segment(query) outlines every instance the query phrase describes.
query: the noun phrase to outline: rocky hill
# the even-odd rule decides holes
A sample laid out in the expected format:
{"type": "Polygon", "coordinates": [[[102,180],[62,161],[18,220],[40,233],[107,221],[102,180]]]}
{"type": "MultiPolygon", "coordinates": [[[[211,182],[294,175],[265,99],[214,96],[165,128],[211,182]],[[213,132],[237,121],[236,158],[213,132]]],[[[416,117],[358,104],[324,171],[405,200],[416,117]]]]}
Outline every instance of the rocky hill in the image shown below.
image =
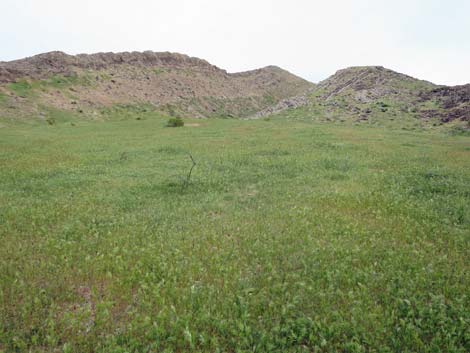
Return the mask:
{"type": "Polygon", "coordinates": [[[256,70],[240,73],[229,73],[203,60],[176,53],[162,53],[148,52],[83,54],[74,56],[59,52],[51,52],[20,60],[0,63],[0,115],[11,116],[40,113],[46,108],[74,111],[86,115],[95,114],[99,109],[117,106],[147,106],[174,115],[201,117],[221,116],[234,117],[247,116],[275,104],[284,99],[301,94],[311,88],[313,84],[275,66],[271,66],[256,70]]]}
{"type": "Polygon", "coordinates": [[[452,87],[435,85],[379,66],[353,67],[337,71],[334,75],[315,85],[280,68],[272,66],[240,73],[229,73],[203,60],[176,53],[137,52],[84,54],[72,56],[61,52],[51,52],[20,60],[0,63],[0,118],[36,117],[44,120],[50,111],[71,112],[85,118],[99,119],[108,113],[120,108],[125,118],[126,109],[154,110],[169,115],[187,117],[224,117],[257,118],[287,111],[296,111],[300,117],[326,121],[351,121],[357,123],[385,123],[395,121],[402,125],[419,123],[437,125],[456,123],[470,129],[470,85],[452,87]]]}
{"type": "Polygon", "coordinates": [[[457,122],[467,126],[470,122],[470,85],[450,87],[446,86],[438,86],[432,83],[424,81],[378,66],[353,67],[337,71],[334,75],[319,83],[307,97],[300,96],[283,101],[275,107],[259,112],[256,116],[263,116],[302,106],[305,114],[315,115],[320,120],[351,120],[359,122],[395,121],[393,120],[429,122],[433,124],[441,124],[451,122],[457,122]]]}

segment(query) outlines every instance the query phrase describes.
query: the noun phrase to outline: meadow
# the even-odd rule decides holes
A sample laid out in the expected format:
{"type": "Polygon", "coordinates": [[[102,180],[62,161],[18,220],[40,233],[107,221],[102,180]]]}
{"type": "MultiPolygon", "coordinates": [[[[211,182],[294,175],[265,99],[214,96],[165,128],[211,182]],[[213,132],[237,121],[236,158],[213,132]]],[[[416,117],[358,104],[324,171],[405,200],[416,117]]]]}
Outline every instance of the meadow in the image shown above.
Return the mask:
{"type": "Polygon", "coordinates": [[[470,226],[470,136],[454,136],[438,130],[425,131],[322,123],[303,119],[281,118],[246,121],[231,119],[185,119],[185,127],[165,128],[166,118],[145,112],[138,120],[124,118],[101,122],[71,120],[48,123],[9,123],[0,128],[0,352],[6,352],[371,352],[468,352],[470,348],[469,256],[470,226]],[[197,163],[187,183],[191,162],[189,152],[197,163]]]}

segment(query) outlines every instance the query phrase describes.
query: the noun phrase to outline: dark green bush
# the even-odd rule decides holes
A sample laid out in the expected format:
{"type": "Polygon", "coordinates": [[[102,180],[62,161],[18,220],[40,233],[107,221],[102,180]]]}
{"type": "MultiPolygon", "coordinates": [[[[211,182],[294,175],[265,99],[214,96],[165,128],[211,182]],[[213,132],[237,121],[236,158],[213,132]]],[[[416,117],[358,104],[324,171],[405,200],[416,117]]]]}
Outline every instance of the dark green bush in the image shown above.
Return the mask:
{"type": "Polygon", "coordinates": [[[179,117],[173,117],[169,119],[167,123],[167,127],[180,127],[184,126],[184,121],[179,117]]]}

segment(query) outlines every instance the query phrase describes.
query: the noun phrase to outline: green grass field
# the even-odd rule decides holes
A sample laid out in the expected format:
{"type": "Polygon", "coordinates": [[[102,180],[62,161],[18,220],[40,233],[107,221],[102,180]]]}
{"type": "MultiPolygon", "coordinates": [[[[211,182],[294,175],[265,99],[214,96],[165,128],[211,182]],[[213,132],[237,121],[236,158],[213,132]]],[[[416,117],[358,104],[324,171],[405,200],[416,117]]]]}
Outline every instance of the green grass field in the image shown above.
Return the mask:
{"type": "Polygon", "coordinates": [[[245,121],[227,119],[187,120],[184,128],[165,128],[166,119],[149,115],[139,120],[93,122],[26,124],[9,124],[0,128],[0,352],[412,352],[468,352],[470,348],[470,263],[470,138],[436,131],[406,131],[363,126],[350,126],[284,119],[245,121]],[[197,162],[188,185],[184,182],[191,166],[190,152],[197,162]]]}

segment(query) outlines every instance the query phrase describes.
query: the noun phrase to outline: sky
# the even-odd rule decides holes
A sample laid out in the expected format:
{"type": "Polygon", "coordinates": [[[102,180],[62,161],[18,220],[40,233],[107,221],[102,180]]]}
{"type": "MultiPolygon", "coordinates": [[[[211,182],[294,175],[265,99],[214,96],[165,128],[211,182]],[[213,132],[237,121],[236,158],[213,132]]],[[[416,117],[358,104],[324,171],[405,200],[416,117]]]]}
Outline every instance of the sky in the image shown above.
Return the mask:
{"type": "Polygon", "coordinates": [[[352,66],[379,65],[434,83],[453,85],[470,83],[470,0],[272,0],[61,0],[0,0],[0,61],[8,61],[50,51],[59,50],[71,54],[101,52],[142,51],[146,50],[178,52],[202,58],[230,72],[238,72],[271,65],[277,65],[313,82],[318,82],[340,69],[352,66]]]}

